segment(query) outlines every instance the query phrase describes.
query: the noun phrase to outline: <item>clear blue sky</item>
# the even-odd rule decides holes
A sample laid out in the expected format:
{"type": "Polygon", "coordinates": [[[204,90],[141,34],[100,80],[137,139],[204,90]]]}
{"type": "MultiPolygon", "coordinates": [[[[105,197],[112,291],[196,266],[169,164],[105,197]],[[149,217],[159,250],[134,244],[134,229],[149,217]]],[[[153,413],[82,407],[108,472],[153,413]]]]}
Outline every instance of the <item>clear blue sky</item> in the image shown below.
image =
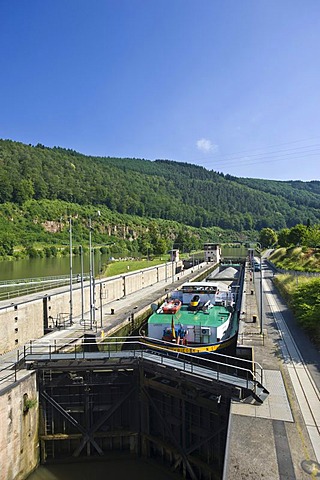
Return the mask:
{"type": "Polygon", "coordinates": [[[238,176],[286,180],[291,179],[320,180],[320,0],[0,0],[0,47],[1,51],[0,98],[0,137],[33,144],[70,148],[89,155],[145,158],[152,160],[161,158],[198,164],[214,170],[238,176]]]}

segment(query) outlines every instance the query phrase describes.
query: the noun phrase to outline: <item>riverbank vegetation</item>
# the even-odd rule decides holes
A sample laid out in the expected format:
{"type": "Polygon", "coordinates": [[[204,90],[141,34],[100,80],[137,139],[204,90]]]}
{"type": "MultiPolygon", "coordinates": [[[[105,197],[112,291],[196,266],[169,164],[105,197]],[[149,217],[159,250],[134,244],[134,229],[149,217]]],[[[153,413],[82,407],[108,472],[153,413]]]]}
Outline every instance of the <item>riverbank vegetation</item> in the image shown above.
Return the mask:
{"type": "Polygon", "coordinates": [[[153,258],[137,259],[132,258],[116,260],[111,260],[105,265],[103,270],[102,275],[108,277],[122,274],[147,268],[164,263],[170,261],[170,256],[164,256],[160,257],[158,256],[153,258]]]}
{"type": "MultiPolygon", "coordinates": [[[[205,242],[232,242],[240,236],[231,230],[224,230],[218,227],[193,227],[169,220],[155,219],[111,212],[108,208],[102,205],[98,207],[72,204],[58,200],[52,201],[43,200],[39,201],[29,200],[22,205],[8,204],[0,204],[0,259],[12,259],[61,256],[70,254],[70,226],[72,230],[72,248],[74,256],[80,254],[80,249],[89,250],[89,236],[91,232],[93,248],[116,257],[163,255],[173,248],[179,249],[181,253],[202,249],[205,242]]],[[[243,233],[243,238],[254,239],[256,232],[251,231],[243,233]]]]}

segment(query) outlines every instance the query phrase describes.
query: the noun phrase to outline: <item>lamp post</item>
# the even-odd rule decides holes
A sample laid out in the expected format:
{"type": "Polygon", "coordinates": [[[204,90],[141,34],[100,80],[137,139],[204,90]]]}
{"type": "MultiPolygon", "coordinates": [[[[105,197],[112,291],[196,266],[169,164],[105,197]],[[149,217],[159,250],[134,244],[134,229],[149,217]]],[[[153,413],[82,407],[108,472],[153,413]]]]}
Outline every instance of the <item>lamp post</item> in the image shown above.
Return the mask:
{"type": "Polygon", "coordinates": [[[93,321],[93,301],[92,280],[93,273],[92,262],[92,229],[91,216],[89,219],[89,286],[90,306],[90,329],[92,329],[93,321]]]}
{"type": "Polygon", "coordinates": [[[95,305],[96,301],[95,292],[95,252],[93,247],[92,249],[92,262],[91,260],[92,268],[92,320],[94,325],[96,320],[95,317],[95,305]]]}
{"type": "Polygon", "coordinates": [[[264,333],[263,332],[263,309],[262,282],[262,259],[261,254],[262,248],[261,243],[257,242],[256,241],[257,246],[258,244],[260,249],[259,255],[260,263],[260,334],[264,333]]]}
{"type": "Polygon", "coordinates": [[[72,220],[70,215],[69,222],[69,237],[70,257],[70,305],[70,310],[69,325],[71,326],[73,322],[73,287],[72,276],[73,270],[72,253],[72,220]]]}
{"type": "MultiPolygon", "coordinates": [[[[94,255],[94,250],[92,247],[92,224],[91,217],[89,217],[89,265],[90,275],[89,273],[90,281],[90,329],[92,329],[93,325],[95,322],[95,278],[94,255]]],[[[100,211],[98,209],[97,214],[100,218],[101,214],[100,211]]]]}
{"type": "Polygon", "coordinates": [[[174,242],[172,245],[171,255],[172,267],[172,283],[174,283],[174,242]]]}
{"type": "Polygon", "coordinates": [[[84,311],[84,275],[83,256],[83,249],[82,245],[79,245],[80,258],[81,268],[81,311],[81,321],[83,322],[84,326],[84,330],[85,330],[84,311]]]}

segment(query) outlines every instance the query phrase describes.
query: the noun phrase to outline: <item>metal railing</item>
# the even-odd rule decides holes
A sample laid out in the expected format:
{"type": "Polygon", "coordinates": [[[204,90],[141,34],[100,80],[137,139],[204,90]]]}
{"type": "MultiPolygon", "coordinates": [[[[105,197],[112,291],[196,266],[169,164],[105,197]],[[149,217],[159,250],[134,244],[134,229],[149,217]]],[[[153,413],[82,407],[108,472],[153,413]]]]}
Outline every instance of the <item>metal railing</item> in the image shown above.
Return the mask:
{"type": "Polygon", "coordinates": [[[320,277],[320,272],[303,271],[297,270],[290,270],[284,269],[277,267],[274,263],[269,260],[267,260],[267,264],[268,263],[275,269],[277,273],[285,274],[289,274],[295,276],[317,277],[320,277]]]}
{"type": "Polygon", "coordinates": [[[17,373],[19,369],[17,362],[10,364],[5,367],[0,369],[0,384],[9,381],[13,383],[17,381],[17,373]],[[3,372],[5,372],[4,376],[3,372]]]}
{"type": "Polygon", "coordinates": [[[180,352],[174,352],[168,348],[168,344],[148,337],[113,337],[101,343],[87,342],[83,337],[71,339],[66,343],[64,339],[56,340],[52,344],[33,342],[25,345],[21,360],[32,363],[43,360],[55,361],[64,358],[62,354],[69,354],[68,360],[90,359],[97,358],[97,359],[134,358],[145,360],[155,360],[163,366],[170,366],[170,361],[179,362],[179,368],[184,372],[208,380],[208,370],[214,372],[214,380],[225,382],[227,377],[234,376],[244,382],[247,389],[251,389],[258,385],[263,383],[263,368],[256,362],[220,354],[212,354],[210,359],[191,354],[180,352]],[[158,342],[157,346],[150,346],[150,342],[158,342]],[[248,368],[235,364],[240,361],[243,366],[248,364],[248,368]]]}
{"type": "MultiPolygon", "coordinates": [[[[69,274],[64,276],[53,276],[30,278],[11,280],[0,281],[0,300],[3,300],[24,295],[27,295],[48,289],[56,288],[64,286],[70,284],[70,278],[69,274]]],[[[78,283],[82,280],[79,275],[72,275],[72,283],[78,283]]],[[[89,274],[85,274],[83,280],[85,281],[89,279],[89,274]]]]}

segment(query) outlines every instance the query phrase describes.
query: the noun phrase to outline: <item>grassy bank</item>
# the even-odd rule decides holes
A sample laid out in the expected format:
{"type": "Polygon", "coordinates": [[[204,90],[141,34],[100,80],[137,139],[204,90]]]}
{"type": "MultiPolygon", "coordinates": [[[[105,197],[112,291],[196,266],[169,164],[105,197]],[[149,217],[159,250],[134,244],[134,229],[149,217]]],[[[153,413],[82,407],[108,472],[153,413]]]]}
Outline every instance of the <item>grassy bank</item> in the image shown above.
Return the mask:
{"type": "Polygon", "coordinates": [[[299,276],[287,275],[277,275],[274,280],[276,285],[301,326],[309,335],[313,343],[320,347],[320,278],[314,278],[299,276]]]}
{"type": "Polygon", "coordinates": [[[140,260],[131,259],[125,260],[120,260],[112,261],[106,265],[103,275],[108,277],[122,274],[143,269],[157,265],[162,264],[170,260],[165,257],[156,257],[151,260],[144,259],[140,260]]]}
{"type": "Polygon", "coordinates": [[[302,246],[300,247],[280,248],[276,249],[270,257],[270,259],[277,267],[282,269],[299,271],[312,272],[320,272],[320,249],[302,246]]]}

